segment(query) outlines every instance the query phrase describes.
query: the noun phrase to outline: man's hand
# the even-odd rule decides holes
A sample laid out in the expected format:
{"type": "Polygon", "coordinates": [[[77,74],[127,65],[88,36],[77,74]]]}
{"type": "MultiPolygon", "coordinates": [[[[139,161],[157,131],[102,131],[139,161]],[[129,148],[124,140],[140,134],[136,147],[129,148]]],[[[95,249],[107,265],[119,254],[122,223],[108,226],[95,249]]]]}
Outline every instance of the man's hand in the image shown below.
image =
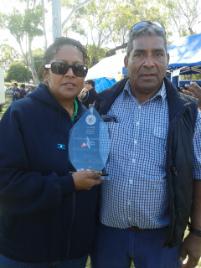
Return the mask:
{"type": "Polygon", "coordinates": [[[201,88],[196,82],[192,82],[192,83],[183,89],[182,90],[183,93],[189,95],[190,95],[198,99],[198,105],[201,110],[201,88]]]}
{"type": "Polygon", "coordinates": [[[182,265],[182,268],[195,268],[198,263],[199,259],[201,256],[201,237],[199,237],[193,234],[189,233],[189,235],[184,239],[181,252],[181,256],[183,260],[187,258],[188,256],[188,259],[186,263],[182,265]]]}
{"type": "Polygon", "coordinates": [[[73,176],[74,184],[75,184],[75,188],[77,191],[82,190],[89,190],[93,187],[102,183],[101,176],[102,175],[98,172],[85,170],[83,171],[74,172],[72,176],[73,176]]]}

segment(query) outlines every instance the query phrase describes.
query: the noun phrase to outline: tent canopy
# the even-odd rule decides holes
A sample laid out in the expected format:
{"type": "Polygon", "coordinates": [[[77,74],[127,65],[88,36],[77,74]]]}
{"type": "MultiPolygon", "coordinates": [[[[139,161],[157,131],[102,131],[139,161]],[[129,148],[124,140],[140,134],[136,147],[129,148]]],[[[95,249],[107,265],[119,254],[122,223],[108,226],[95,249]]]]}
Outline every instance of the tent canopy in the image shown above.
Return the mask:
{"type": "Polygon", "coordinates": [[[125,54],[121,53],[115,55],[101,59],[98,63],[90,68],[87,75],[86,80],[91,79],[95,79],[103,77],[109,78],[113,78],[117,80],[120,80],[118,79],[121,75],[122,77],[122,69],[124,66],[124,60],[125,54]]]}

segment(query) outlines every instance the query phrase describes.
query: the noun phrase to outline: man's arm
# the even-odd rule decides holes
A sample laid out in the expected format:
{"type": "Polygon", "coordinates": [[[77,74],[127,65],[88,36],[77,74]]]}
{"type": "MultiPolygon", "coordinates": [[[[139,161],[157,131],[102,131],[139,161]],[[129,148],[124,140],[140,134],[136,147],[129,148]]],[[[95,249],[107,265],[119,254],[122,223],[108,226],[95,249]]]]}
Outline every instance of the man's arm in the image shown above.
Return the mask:
{"type": "Polygon", "coordinates": [[[201,110],[197,116],[194,135],[193,142],[194,159],[193,164],[193,200],[191,214],[191,230],[188,236],[184,239],[182,247],[182,258],[188,257],[188,261],[182,268],[191,268],[195,267],[198,262],[201,255],[201,110]]]}
{"type": "Polygon", "coordinates": [[[194,187],[193,204],[192,208],[191,225],[192,230],[198,230],[200,231],[200,235],[195,232],[191,231],[188,235],[184,240],[183,242],[181,256],[184,260],[187,256],[188,258],[187,263],[183,265],[183,268],[192,268],[196,267],[197,264],[201,255],[201,180],[195,180],[194,183],[194,187]]]}

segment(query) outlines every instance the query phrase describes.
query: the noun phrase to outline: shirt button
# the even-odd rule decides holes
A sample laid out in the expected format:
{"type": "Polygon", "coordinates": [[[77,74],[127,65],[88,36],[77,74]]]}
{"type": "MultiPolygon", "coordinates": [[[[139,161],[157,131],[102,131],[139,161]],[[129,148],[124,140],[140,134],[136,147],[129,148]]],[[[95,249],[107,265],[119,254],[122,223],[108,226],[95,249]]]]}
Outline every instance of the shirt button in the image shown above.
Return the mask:
{"type": "Polygon", "coordinates": [[[136,126],[139,126],[140,124],[139,120],[137,123],[136,121],[136,126]]]}
{"type": "Polygon", "coordinates": [[[131,221],[131,217],[129,215],[128,220],[131,221]]]}
{"type": "Polygon", "coordinates": [[[139,104],[138,109],[141,109],[141,106],[139,104]]]}
{"type": "Polygon", "coordinates": [[[133,180],[130,179],[129,182],[129,184],[133,185],[131,184],[133,184],[133,180]]]}
{"type": "Polygon", "coordinates": [[[137,140],[135,138],[134,140],[134,144],[136,145],[137,144],[137,140]]]}
{"type": "Polygon", "coordinates": [[[131,201],[128,201],[128,206],[132,205],[131,204],[131,201]]]}
{"type": "Polygon", "coordinates": [[[136,161],[137,160],[133,158],[132,161],[132,163],[135,163],[136,161]]]}

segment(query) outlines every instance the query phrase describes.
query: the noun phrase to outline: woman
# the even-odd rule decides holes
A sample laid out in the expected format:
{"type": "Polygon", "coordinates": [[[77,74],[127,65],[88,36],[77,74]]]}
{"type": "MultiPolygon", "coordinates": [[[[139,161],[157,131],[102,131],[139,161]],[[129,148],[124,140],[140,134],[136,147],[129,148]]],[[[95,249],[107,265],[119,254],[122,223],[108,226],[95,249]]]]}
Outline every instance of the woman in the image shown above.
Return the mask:
{"type": "Polygon", "coordinates": [[[84,109],[76,97],[82,89],[87,71],[86,62],[87,56],[84,48],[78,41],[68,38],[60,37],[46,51],[44,59],[44,82],[39,85],[35,91],[23,99],[13,103],[0,122],[0,255],[0,267],[9,268],[21,267],[26,268],[46,268],[50,267],[59,268],[78,268],[85,267],[86,258],[91,249],[96,220],[97,186],[102,182],[98,173],[87,171],[75,172],[68,158],[67,152],[69,131],[82,114],[84,109]]]}

